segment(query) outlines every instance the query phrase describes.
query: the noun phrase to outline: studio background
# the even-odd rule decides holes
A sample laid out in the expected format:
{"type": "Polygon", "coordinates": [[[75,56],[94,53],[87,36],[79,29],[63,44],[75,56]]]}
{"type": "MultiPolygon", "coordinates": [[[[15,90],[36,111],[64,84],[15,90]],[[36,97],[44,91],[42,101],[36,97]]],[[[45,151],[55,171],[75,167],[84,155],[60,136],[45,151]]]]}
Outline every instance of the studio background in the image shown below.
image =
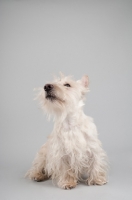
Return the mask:
{"type": "Polygon", "coordinates": [[[126,200],[132,198],[132,140],[132,67],[132,1],[126,0],[93,1],[85,0],[75,1],[71,0],[39,0],[33,1],[27,0],[0,0],[0,81],[0,199],[7,200],[23,200],[52,199],[56,200],[65,199],[83,199],[126,200]],[[33,101],[34,96],[33,87],[43,87],[47,80],[52,80],[52,74],[58,75],[60,70],[67,75],[73,75],[75,79],[79,79],[85,74],[89,75],[90,83],[90,93],[88,93],[84,112],[89,116],[93,117],[99,133],[99,137],[108,156],[110,164],[109,183],[103,186],[88,186],[80,184],[73,190],[67,191],[60,189],[53,185],[51,180],[40,183],[33,182],[24,178],[24,175],[30,167],[36,153],[45,141],[49,133],[53,130],[53,121],[48,122],[46,117],[39,107],[37,101],[33,101]]]}

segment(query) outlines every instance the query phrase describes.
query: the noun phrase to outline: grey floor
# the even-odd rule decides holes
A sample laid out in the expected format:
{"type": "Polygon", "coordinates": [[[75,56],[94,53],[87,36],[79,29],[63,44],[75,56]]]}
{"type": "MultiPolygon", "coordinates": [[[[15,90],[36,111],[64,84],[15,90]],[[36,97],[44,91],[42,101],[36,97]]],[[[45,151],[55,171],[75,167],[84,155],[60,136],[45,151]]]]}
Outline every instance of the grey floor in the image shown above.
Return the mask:
{"type": "Polygon", "coordinates": [[[28,0],[0,0],[0,102],[0,200],[63,200],[83,199],[94,200],[132,200],[132,92],[132,0],[28,0]],[[74,75],[76,80],[80,79],[84,74],[88,74],[90,81],[90,92],[87,96],[87,100],[84,109],[85,113],[94,118],[99,133],[99,137],[108,156],[110,164],[109,177],[109,183],[103,186],[87,186],[83,184],[79,184],[76,188],[68,191],[63,190],[53,185],[51,179],[45,182],[37,183],[24,178],[25,174],[30,167],[35,154],[43,143],[45,142],[48,135],[52,131],[53,123],[48,121],[46,117],[40,110],[37,102],[33,100],[34,96],[33,87],[43,87],[47,80],[52,80],[52,74],[58,75],[60,70],[67,75],[74,75]]]}

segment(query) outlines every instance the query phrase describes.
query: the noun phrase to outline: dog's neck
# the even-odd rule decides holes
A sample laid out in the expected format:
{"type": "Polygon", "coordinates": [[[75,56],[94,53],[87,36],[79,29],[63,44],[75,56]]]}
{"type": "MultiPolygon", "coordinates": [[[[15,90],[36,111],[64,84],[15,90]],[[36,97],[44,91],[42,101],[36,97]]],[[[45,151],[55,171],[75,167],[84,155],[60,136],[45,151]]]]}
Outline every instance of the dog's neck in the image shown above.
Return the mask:
{"type": "Polygon", "coordinates": [[[82,118],[84,114],[83,110],[82,109],[82,105],[83,105],[85,104],[81,104],[77,107],[76,107],[70,111],[66,113],[62,113],[62,115],[59,115],[55,120],[55,127],[62,128],[64,128],[66,130],[70,130],[70,129],[75,127],[76,125],[77,127],[80,122],[80,118],[82,118]]]}

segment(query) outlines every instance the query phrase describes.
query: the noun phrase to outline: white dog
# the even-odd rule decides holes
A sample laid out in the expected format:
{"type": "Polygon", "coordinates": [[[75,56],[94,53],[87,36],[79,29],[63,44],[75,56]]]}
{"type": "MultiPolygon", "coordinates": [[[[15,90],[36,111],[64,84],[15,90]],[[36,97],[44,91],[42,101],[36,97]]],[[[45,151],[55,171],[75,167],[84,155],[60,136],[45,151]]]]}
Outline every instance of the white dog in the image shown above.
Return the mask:
{"type": "Polygon", "coordinates": [[[59,187],[66,189],[70,189],[76,187],[77,183],[83,180],[85,175],[85,183],[88,185],[104,185],[107,181],[107,157],[105,153],[97,136],[97,132],[96,127],[92,119],[84,114],[83,110],[85,94],[87,93],[89,84],[88,80],[88,76],[83,76],[81,80],[75,81],[70,77],[66,77],[61,74],[61,78],[57,79],[50,83],[45,85],[41,90],[39,97],[41,101],[42,106],[47,113],[53,115],[55,123],[53,131],[49,137],[46,143],[42,146],[35,159],[32,168],[28,171],[27,176],[31,179],[37,181],[42,181],[49,178],[56,179],[59,187]]]}

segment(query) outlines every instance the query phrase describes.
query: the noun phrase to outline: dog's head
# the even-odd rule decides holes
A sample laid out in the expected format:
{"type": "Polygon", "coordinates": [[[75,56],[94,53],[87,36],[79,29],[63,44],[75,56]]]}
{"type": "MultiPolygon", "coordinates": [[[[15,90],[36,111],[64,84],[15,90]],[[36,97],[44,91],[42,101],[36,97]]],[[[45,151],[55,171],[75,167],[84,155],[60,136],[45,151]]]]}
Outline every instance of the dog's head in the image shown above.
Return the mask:
{"type": "Polygon", "coordinates": [[[72,77],[68,76],[67,77],[62,74],[61,74],[60,78],[56,78],[55,80],[44,85],[43,91],[40,92],[39,98],[41,101],[42,106],[47,113],[52,114],[57,114],[67,113],[72,111],[84,105],[83,103],[85,95],[88,90],[88,85],[89,81],[88,80],[88,76],[83,76],[82,79],[81,79],[77,81],[73,80],[72,77]]]}

